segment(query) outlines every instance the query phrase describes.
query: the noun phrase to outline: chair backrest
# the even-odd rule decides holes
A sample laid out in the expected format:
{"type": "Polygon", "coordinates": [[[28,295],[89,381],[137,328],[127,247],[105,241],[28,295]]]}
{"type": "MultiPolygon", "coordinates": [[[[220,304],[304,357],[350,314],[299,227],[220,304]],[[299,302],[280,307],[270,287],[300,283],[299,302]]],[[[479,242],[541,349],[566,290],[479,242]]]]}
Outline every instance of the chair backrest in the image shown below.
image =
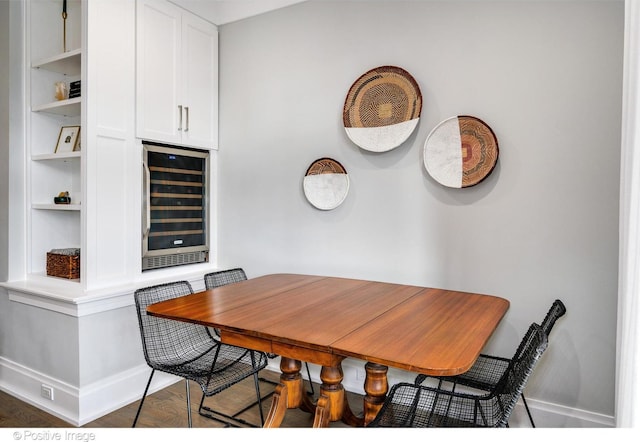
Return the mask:
{"type": "Polygon", "coordinates": [[[206,327],[199,325],[161,318],[148,315],[146,310],[149,305],[193,293],[192,287],[188,281],[178,281],[139,289],[135,291],[134,296],[141,335],[144,354],[147,363],[153,368],[157,368],[161,365],[179,361],[184,354],[196,348],[201,348],[205,347],[212,348],[215,344],[206,327]]]}
{"type": "Polygon", "coordinates": [[[245,272],[242,268],[236,268],[232,269],[213,272],[209,273],[204,276],[205,285],[206,289],[210,289],[222,286],[229,284],[243,281],[247,279],[245,272]]]}
{"type": "Polygon", "coordinates": [[[492,395],[497,401],[492,411],[497,420],[495,426],[507,426],[509,418],[517,401],[525,387],[530,375],[547,347],[548,343],[547,336],[542,327],[537,324],[533,323],[529,328],[522,341],[513,359],[510,361],[509,366],[498,383],[492,395]]]}
{"type": "MultiPolygon", "coordinates": [[[[561,300],[555,300],[545,317],[540,327],[547,337],[548,338],[550,332],[558,318],[564,315],[567,310],[561,300]]],[[[529,330],[520,343],[511,360],[516,360],[521,358],[524,351],[530,343],[531,335],[532,331],[530,326],[529,330]]]]}
{"type": "Polygon", "coordinates": [[[558,300],[555,300],[545,317],[540,326],[548,337],[557,320],[566,313],[566,308],[562,301],[558,300]]]}

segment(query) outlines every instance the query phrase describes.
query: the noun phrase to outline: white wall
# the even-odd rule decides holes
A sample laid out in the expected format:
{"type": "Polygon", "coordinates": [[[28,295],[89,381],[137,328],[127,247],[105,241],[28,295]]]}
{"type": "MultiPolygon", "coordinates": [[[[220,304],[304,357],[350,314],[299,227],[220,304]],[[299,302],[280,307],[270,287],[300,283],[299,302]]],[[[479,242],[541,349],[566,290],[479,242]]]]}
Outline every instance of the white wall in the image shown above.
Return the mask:
{"type": "Polygon", "coordinates": [[[540,321],[554,298],[561,298],[569,309],[552,334],[550,347],[526,390],[536,408],[567,415],[566,420],[549,422],[554,426],[576,426],[570,415],[605,424],[613,422],[614,398],[621,103],[624,8],[623,1],[507,2],[351,2],[311,1],[220,27],[219,259],[221,267],[242,265],[250,277],[272,272],[316,273],[408,283],[494,294],[511,300],[511,308],[486,350],[509,357],[530,322],[540,321]],[[419,81],[424,101],[421,121],[414,135],[398,149],[384,154],[367,153],[350,142],[342,127],[341,113],[346,93],[357,77],[372,67],[390,64],[405,68],[419,81]],[[430,129],[447,117],[465,114],[478,116],[491,126],[500,141],[500,162],[491,176],[477,187],[460,190],[443,188],[429,177],[422,164],[422,148],[430,129]],[[301,182],[308,165],[321,156],[333,157],[344,165],[351,179],[350,195],[342,206],[331,212],[316,211],[304,198],[301,182]]]}
{"type": "Polygon", "coordinates": [[[2,1],[0,4],[0,60],[3,60],[0,64],[0,281],[6,281],[8,272],[8,203],[9,181],[8,164],[9,166],[9,93],[10,89],[9,72],[9,64],[4,60],[9,60],[10,48],[9,42],[10,38],[9,2],[2,1]]]}
{"type": "Polygon", "coordinates": [[[637,124],[640,108],[640,90],[638,86],[640,78],[640,3],[628,1],[625,5],[625,64],[624,68],[621,177],[620,263],[618,316],[617,371],[616,426],[627,428],[637,427],[640,423],[640,384],[637,378],[640,347],[640,303],[638,303],[638,284],[640,280],[640,270],[638,262],[640,248],[639,235],[640,221],[638,217],[640,201],[638,197],[640,186],[637,178],[640,172],[640,129],[637,124]]]}

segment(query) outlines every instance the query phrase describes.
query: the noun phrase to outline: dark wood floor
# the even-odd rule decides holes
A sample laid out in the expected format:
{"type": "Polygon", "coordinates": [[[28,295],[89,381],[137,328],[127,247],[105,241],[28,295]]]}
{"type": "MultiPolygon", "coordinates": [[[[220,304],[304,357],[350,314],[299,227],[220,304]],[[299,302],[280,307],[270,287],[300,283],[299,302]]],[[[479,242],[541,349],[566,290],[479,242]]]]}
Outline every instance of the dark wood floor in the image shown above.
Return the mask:
{"type": "MultiPolygon", "coordinates": [[[[184,380],[147,397],[137,424],[138,428],[180,428],[187,427],[186,396],[184,380]]],[[[0,391],[0,427],[9,428],[73,428],[70,424],[0,391]]],[[[231,414],[254,402],[256,398],[252,377],[213,397],[205,399],[205,403],[208,407],[231,414]]],[[[83,426],[83,428],[128,428],[132,425],[139,403],[137,401],[83,426]]],[[[198,415],[198,407],[201,396],[199,387],[191,382],[191,401],[193,428],[223,427],[223,424],[198,415]]],[[[288,410],[285,417],[282,427],[300,428],[311,427],[314,415],[298,410],[288,410]]],[[[362,397],[348,392],[347,397],[353,411],[357,414],[362,413],[362,397]]],[[[257,405],[239,416],[252,424],[259,424],[260,420],[257,405]]],[[[260,376],[275,382],[279,375],[271,371],[263,370],[260,376]]],[[[274,385],[261,381],[261,390],[263,395],[273,391],[274,385]]],[[[265,418],[271,403],[270,398],[262,402],[265,418]]],[[[341,422],[331,423],[331,427],[345,427],[341,422]]],[[[320,387],[314,384],[316,398],[320,387]]],[[[145,386],[141,385],[141,393],[145,386]]]]}

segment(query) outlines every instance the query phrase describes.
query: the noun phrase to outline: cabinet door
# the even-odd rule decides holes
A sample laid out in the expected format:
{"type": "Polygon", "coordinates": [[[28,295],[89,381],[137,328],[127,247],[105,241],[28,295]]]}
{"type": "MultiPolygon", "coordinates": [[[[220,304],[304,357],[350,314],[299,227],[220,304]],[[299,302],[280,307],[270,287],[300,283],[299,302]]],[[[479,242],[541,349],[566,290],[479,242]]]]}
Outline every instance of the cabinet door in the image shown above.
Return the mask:
{"type": "Polygon", "coordinates": [[[181,25],[181,10],[168,2],[147,0],[137,2],[137,18],[136,45],[137,49],[136,98],[136,135],[140,138],[180,144],[182,138],[180,105],[178,88],[181,83],[180,75],[181,25]]]}
{"type": "Polygon", "coordinates": [[[183,112],[183,144],[208,149],[217,148],[218,104],[218,36],[216,26],[185,12],[182,23],[182,65],[183,73],[181,85],[183,112]]]}

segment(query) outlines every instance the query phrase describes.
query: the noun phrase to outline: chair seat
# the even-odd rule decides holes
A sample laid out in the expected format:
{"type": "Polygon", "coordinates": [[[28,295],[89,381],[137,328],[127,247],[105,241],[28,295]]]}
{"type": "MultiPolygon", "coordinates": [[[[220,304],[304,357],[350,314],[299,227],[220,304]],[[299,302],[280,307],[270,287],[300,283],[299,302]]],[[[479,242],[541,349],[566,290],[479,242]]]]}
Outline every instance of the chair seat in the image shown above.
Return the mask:
{"type": "Polygon", "coordinates": [[[479,396],[460,394],[449,395],[440,390],[424,386],[418,386],[408,383],[401,383],[394,386],[390,395],[391,399],[389,403],[385,404],[385,410],[376,418],[377,422],[372,426],[389,427],[409,427],[413,428],[430,427],[489,427],[502,426],[500,420],[503,416],[500,409],[498,396],[479,401],[479,396]]]}
{"type": "Polygon", "coordinates": [[[234,384],[258,372],[267,366],[268,362],[265,353],[253,352],[254,364],[251,363],[252,352],[246,349],[232,346],[215,344],[207,351],[194,358],[188,358],[189,362],[174,361],[168,360],[152,365],[154,369],[183,377],[198,383],[206,396],[212,396],[234,384]],[[210,369],[215,365],[213,373],[210,369]]]}

